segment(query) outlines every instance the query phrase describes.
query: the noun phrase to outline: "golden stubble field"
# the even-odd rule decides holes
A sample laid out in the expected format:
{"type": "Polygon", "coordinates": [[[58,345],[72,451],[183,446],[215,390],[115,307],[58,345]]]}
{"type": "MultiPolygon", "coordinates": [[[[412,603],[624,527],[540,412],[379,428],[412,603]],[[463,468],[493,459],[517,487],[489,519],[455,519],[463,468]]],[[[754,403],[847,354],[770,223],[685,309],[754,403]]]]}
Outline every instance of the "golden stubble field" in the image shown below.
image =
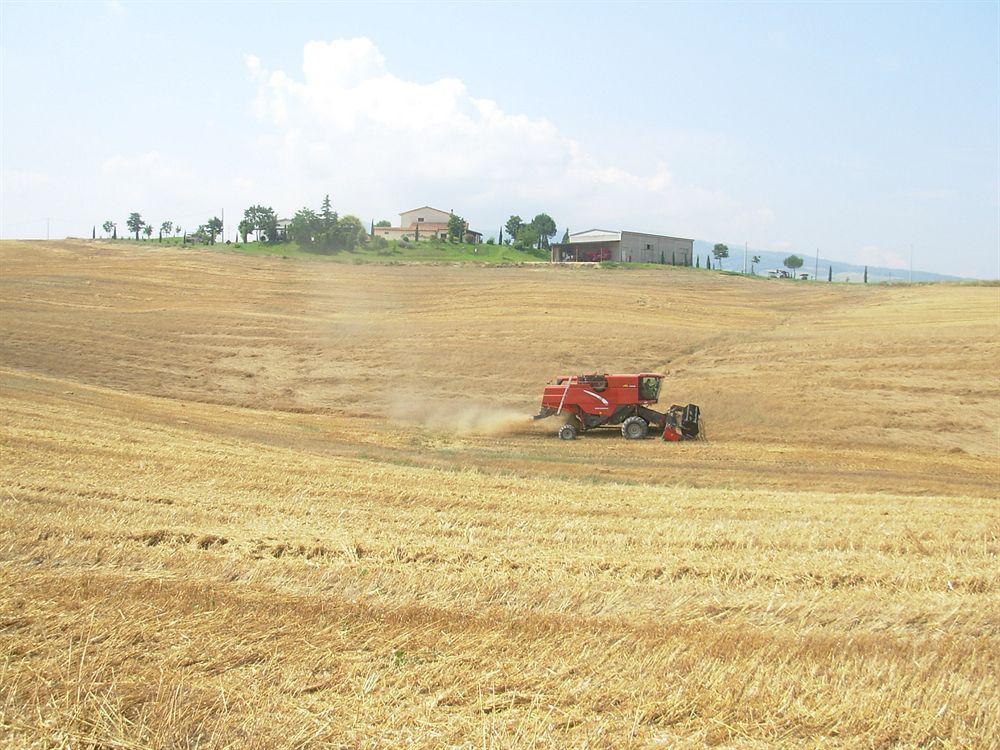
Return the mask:
{"type": "Polygon", "coordinates": [[[685,269],[634,271],[539,267],[363,266],[80,242],[0,242],[0,744],[13,747],[471,747],[997,747],[1000,730],[1000,512],[997,505],[1000,414],[1000,287],[956,285],[872,287],[754,281],[685,269]],[[710,441],[676,445],[626,442],[613,432],[561,443],[553,420],[530,425],[543,382],[562,371],[666,371],[665,399],[702,404],[710,441]]]}

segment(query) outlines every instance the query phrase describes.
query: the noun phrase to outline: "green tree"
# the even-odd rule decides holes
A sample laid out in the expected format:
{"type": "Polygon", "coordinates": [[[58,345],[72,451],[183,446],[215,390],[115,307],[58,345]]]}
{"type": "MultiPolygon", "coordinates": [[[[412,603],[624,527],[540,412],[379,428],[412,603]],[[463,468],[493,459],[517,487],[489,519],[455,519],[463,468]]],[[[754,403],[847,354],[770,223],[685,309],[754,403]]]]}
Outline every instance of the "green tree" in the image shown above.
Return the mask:
{"type": "Polygon", "coordinates": [[[751,257],[751,274],[755,274],[754,268],[756,264],[760,264],[761,258],[758,254],[751,257]]]}
{"type": "Polygon", "coordinates": [[[563,236],[561,240],[561,244],[568,244],[570,241],[570,234],[568,228],[566,228],[566,229],[563,236]]]}
{"type": "Polygon", "coordinates": [[[287,229],[288,238],[296,243],[301,247],[308,249],[315,244],[321,227],[319,215],[310,208],[303,208],[294,215],[287,229]]]}
{"type": "Polygon", "coordinates": [[[145,224],[145,223],[138,212],[131,212],[126,223],[129,230],[135,233],[135,239],[139,240],[139,233],[145,224]]]}
{"type": "Polygon", "coordinates": [[[339,218],[337,212],[333,210],[330,195],[325,194],[318,216],[319,222],[317,237],[317,242],[322,252],[332,252],[339,247],[339,235],[338,226],[339,218]]]}
{"type": "Polygon", "coordinates": [[[214,245],[217,237],[223,230],[223,224],[220,218],[212,216],[203,227],[205,236],[206,236],[210,245],[214,245]]]}
{"type": "Polygon", "coordinates": [[[535,231],[538,236],[538,245],[539,249],[549,246],[550,238],[554,236],[557,230],[555,222],[549,215],[543,213],[535,216],[530,225],[535,231]]]}
{"type": "Polygon", "coordinates": [[[269,207],[260,207],[259,217],[260,219],[259,228],[268,243],[274,243],[278,241],[278,221],[276,213],[269,207]]]}
{"type": "Polygon", "coordinates": [[[173,230],[173,225],[172,221],[165,221],[161,223],[160,229],[161,235],[165,234],[169,236],[173,230]]]}
{"type": "Polygon", "coordinates": [[[866,265],[864,268],[863,283],[867,284],[868,282],[868,268],[866,265]]]}
{"type": "Polygon", "coordinates": [[[254,226],[250,221],[245,218],[239,222],[238,229],[238,233],[242,238],[242,242],[246,243],[249,234],[254,231],[254,226]]]}
{"type": "Polygon", "coordinates": [[[712,253],[717,262],[717,267],[722,268],[722,260],[729,257],[729,250],[727,245],[720,243],[714,245],[712,253]]]}
{"type": "Polygon", "coordinates": [[[706,268],[710,270],[711,270],[712,267],[711,262],[711,256],[707,255],[706,256],[706,268]]]}
{"type": "Polygon", "coordinates": [[[525,226],[520,216],[516,215],[511,215],[505,224],[508,237],[508,243],[515,241],[520,230],[525,226]]]}
{"type": "Polygon", "coordinates": [[[258,224],[259,218],[258,211],[259,207],[256,205],[252,205],[245,210],[244,217],[239,226],[241,232],[245,230],[244,241],[246,241],[246,237],[251,233],[255,233],[257,242],[260,238],[258,231],[258,224]]]}
{"type": "Polygon", "coordinates": [[[700,255],[696,257],[696,262],[695,266],[696,268],[700,268],[700,255]]]}
{"type": "Polygon", "coordinates": [[[391,227],[391,222],[388,220],[381,220],[375,223],[375,227],[391,227]]]}
{"type": "Polygon", "coordinates": [[[151,224],[146,224],[143,229],[143,233],[148,240],[150,238],[153,232],[153,228],[151,224]]]}
{"type": "Polygon", "coordinates": [[[832,282],[832,266],[828,266],[828,282],[832,282]]]}
{"type": "Polygon", "coordinates": [[[351,215],[346,215],[339,219],[337,229],[337,246],[350,251],[355,249],[363,240],[367,235],[363,224],[358,217],[351,215]]]}
{"type": "Polygon", "coordinates": [[[514,239],[512,244],[516,249],[536,255],[539,255],[538,247],[540,246],[540,238],[536,229],[530,224],[521,227],[514,239]]]}
{"type": "Polygon", "coordinates": [[[802,267],[804,260],[800,257],[794,254],[785,258],[783,262],[784,266],[792,271],[793,277],[795,274],[795,270],[802,267]]]}
{"type": "Polygon", "coordinates": [[[448,222],[448,234],[450,238],[455,241],[462,241],[466,230],[467,224],[463,218],[451,212],[448,222]]]}
{"type": "Polygon", "coordinates": [[[250,231],[255,232],[257,241],[275,242],[277,238],[277,217],[272,208],[261,205],[254,205],[245,210],[243,222],[241,222],[240,227],[248,226],[250,231]]]}
{"type": "Polygon", "coordinates": [[[107,235],[111,235],[114,229],[115,229],[115,225],[113,221],[108,220],[103,223],[102,228],[107,235]]]}

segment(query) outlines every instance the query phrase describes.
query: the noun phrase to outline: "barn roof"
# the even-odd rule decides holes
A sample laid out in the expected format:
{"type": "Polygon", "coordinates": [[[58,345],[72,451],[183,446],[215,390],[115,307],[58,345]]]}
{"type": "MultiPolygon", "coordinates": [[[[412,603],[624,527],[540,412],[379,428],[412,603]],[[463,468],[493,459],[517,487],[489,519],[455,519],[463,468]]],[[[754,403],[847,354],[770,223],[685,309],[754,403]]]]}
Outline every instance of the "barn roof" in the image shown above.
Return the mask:
{"type": "Polygon", "coordinates": [[[426,205],[416,208],[407,210],[398,214],[401,216],[406,213],[410,213],[414,211],[417,211],[425,209],[429,209],[443,213],[448,214],[452,211],[447,211],[426,205]]]}

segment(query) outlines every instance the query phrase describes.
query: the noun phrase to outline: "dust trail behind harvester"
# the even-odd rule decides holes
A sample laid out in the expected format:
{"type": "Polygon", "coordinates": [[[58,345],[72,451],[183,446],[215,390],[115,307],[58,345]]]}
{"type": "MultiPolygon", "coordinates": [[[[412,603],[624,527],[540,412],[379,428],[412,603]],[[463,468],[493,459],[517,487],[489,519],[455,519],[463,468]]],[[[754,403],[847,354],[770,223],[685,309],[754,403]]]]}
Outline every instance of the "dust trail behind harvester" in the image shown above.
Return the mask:
{"type": "Polygon", "coordinates": [[[401,403],[392,408],[391,413],[395,418],[433,431],[446,432],[456,435],[487,435],[514,434],[527,429],[531,423],[531,419],[523,413],[510,408],[500,407],[477,403],[426,402],[418,406],[401,403]]]}
{"type": "Polygon", "coordinates": [[[489,347],[468,347],[456,339],[474,329],[476,337],[485,333],[476,327],[496,324],[479,316],[469,315],[466,297],[473,293],[465,288],[442,289],[446,281],[424,287],[413,284],[407,269],[379,267],[376,287],[360,285],[352,288],[350,298],[337,299],[334,315],[326,317],[321,334],[334,361],[326,360],[340,386],[343,403],[359,405],[366,413],[379,415],[389,423],[404,424],[453,435],[490,435],[519,433],[530,429],[533,401],[509,376],[511,370],[525,363],[512,363],[508,354],[489,347]]]}

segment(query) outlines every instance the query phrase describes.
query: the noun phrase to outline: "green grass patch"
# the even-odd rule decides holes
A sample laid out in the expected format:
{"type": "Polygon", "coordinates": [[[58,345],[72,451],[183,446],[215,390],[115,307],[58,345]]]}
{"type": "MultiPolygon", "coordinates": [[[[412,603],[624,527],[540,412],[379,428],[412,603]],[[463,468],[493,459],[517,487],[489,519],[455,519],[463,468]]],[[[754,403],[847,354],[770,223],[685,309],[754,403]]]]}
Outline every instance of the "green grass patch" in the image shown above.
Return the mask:
{"type": "Polygon", "coordinates": [[[658,269],[671,268],[689,270],[695,271],[700,270],[709,270],[679,265],[642,262],[601,261],[597,264],[599,268],[610,269],[621,269],[625,270],[646,269],[658,269]]]}
{"type": "Polygon", "coordinates": [[[418,243],[390,242],[387,247],[377,248],[367,245],[348,250],[325,252],[303,248],[293,242],[272,244],[255,242],[191,247],[205,247],[218,251],[229,251],[261,256],[276,256],[288,258],[321,260],[344,263],[377,263],[384,264],[407,263],[454,263],[511,264],[544,262],[548,260],[548,252],[536,253],[525,252],[506,245],[472,244],[456,244],[439,241],[422,241],[418,243]]]}

